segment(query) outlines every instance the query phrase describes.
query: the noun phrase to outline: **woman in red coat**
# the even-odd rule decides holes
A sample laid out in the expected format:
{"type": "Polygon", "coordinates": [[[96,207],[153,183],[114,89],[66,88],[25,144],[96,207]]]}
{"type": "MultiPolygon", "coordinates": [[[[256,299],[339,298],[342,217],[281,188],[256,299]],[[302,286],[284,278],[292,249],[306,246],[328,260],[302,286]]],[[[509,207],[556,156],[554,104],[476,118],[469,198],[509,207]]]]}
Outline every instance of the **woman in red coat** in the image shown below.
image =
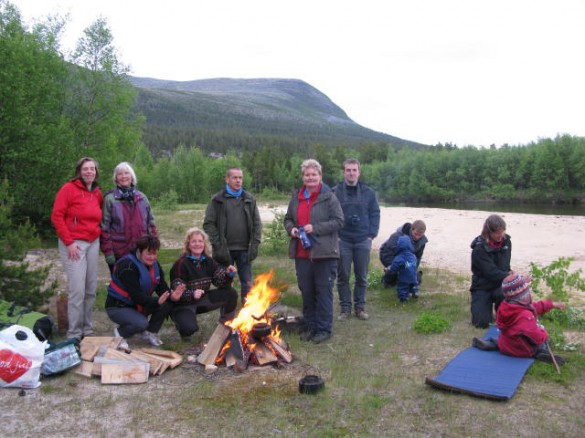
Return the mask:
{"type": "Polygon", "coordinates": [[[102,193],[97,184],[99,176],[98,164],[93,158],[85,157],[77,161],[74,178],[64,184],[58,192],[55,199],[51,215],[51,220],[59,239],[58,244],[60,257],[68,280],[68,319],[69,323],[67,337],[81,339],[85,336],[93,335],[93,326],[92,317],[97,285],[100,227],[102,216],[102,193]]]}

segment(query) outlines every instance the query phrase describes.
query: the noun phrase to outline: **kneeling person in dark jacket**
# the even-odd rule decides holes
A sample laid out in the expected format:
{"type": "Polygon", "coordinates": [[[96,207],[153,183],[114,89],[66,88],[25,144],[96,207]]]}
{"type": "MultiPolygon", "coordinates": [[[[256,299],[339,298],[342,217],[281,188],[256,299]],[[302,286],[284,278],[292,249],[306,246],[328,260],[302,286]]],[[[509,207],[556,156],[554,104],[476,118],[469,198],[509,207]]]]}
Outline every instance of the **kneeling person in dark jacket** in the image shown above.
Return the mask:
{"type": "MultiPolygon", "coordinates": [[[[137,240],[135,251],[123,257],[116,262],[112,270],[112,279],[108,288],[108,293],[105,305],[107,316],[120,326],[114,330],[114,336],[127,339],[139,333],[153,346],[160,346],[163,342],[158,338],[158,333],[170,311],[167,301],[171,299],[177,300],[184,292],[185,286],[177,286],[174,291],[170,289],[165,281],[162,269],[157,259],[161,241],[156,236],[143,236],[137,240]]],[[[121,346],[129,348],[125,340],[121,346]]]]}

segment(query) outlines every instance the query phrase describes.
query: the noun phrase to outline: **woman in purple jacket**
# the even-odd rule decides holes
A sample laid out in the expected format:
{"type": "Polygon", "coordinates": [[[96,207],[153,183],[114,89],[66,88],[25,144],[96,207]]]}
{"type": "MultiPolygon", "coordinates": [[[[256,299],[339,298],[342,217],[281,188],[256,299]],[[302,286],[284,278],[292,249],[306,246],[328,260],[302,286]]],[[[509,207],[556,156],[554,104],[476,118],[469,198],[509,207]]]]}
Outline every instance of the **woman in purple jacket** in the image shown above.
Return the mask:
{"type": "Polygon", "coordinates": [[[100,248],[111,271],[115,262],[128,253],[134,248],[138,239],[145,235],[157,236],[157,231],[150,204],[146,196],[136,189],[137,179],[133,169],[128,162],[121,162],[115,168],[113,174],[113,181],[116,187],[105,195],[103,203],[103,217],[101,225],[100,248]]]}

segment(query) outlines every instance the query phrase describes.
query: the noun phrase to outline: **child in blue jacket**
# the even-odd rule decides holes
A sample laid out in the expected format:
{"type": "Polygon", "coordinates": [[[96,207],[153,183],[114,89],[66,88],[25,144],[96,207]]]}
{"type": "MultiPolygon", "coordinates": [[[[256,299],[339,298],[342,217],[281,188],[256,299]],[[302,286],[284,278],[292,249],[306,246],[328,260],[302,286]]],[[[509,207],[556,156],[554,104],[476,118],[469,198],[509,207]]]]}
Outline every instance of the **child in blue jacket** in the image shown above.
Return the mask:
{"type": "Polygon", "coordinates": [[[398,297],[402,303],[409,300],[410,296],[417,299],[419,296],[419,285],[417,277],[417,260],[411,240],[409,235],[403,235],[398,240],[398,246],[397,253],[390,266],[385,268],[385,272],[397,273],[398,277],[397,288],[398,297]]]}

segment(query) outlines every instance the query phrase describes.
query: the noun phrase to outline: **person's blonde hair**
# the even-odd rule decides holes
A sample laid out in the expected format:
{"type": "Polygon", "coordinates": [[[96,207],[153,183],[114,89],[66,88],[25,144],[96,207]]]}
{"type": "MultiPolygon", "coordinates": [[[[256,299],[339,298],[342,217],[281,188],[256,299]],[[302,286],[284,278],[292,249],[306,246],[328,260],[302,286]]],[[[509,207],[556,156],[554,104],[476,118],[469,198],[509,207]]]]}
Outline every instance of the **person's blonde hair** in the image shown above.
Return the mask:
{"type": "Polygon", "coordinates": [[[308,159],[304,161],[303,161],[301,165],[301,171],[303,175],[305,171],[308,168],[312,168],[316,169],[320,176],[321,174],[322,176],[322,169],[321,165],[317,160],[313,159],[308,159]]]}
{"type": "Polygon", "coordinates": [[[186,233],[184,242],[183,246],[183,250],[182,254],[187,255],[191,253],[189,247],[189,242],[192,236],[198,234],[202,236],[204,240],[204,249],[203,253],[208,257],[212,258],[212,246],[209,237],[207,233],[201,229],[197,227],[192,227],[187,230],[186,233]]]}

